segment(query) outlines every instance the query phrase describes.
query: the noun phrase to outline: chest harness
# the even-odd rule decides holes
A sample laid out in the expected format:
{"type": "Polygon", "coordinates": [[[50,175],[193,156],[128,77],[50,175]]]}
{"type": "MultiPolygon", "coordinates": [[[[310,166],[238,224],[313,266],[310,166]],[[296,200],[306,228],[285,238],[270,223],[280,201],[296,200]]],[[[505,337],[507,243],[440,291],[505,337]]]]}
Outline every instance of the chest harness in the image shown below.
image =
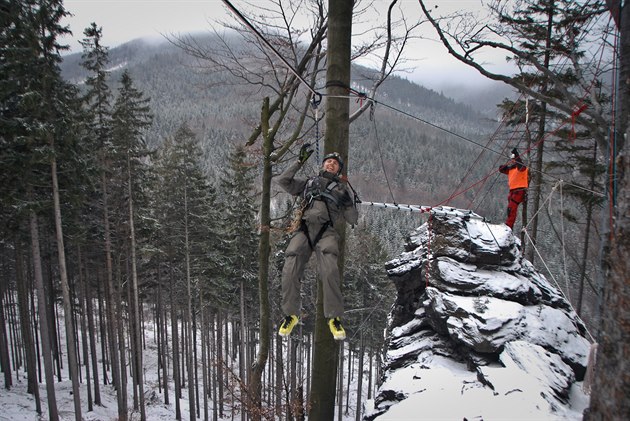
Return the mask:
{"type": "Polygon", "coordinates": [[[328,220],[321,227],[314,238],[311,238],[305,220],[301,218],[300,229],[306,236],[310,248],[313,249],[322,237],[327,228],[333,226],[332,218],[330,213],[329,202],[333,203],[339,208],[339,200],[333,193],[333,189],[340,184],[336,179],[330,180],[322,190],[322,182],[328,177],[322,177],[318,176],[308,180],[302,195],[304,212],[305,211],[310,208],[315,200],[324,201],[328,215],[328,220]]]}

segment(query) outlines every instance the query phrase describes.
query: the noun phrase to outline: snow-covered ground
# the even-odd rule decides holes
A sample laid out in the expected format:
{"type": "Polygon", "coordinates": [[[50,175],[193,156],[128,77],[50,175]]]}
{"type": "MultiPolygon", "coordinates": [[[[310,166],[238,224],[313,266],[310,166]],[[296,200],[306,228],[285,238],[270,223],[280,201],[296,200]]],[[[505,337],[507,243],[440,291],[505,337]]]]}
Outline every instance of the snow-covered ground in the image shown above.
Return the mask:
{"type": "MultiPolygon", "coordinates": [[[[143,354],[143,360],[145,380],[144,384],[147,421],[175,420],[174,390],[171,376],[169,376],[169,405],[164,405],[164,394],[159,389],[157,381],[157,347],[154,339],[154,326],[147,321],[145,328],[146,349],[143,354]]],[[[35,398],[26,392],[27,384],[26,373],[21,369],[17,374],[13,373],[14,386],[9,390],[0,387],[0,421],[40,421],[48,419],[48,412],[45,383],[40,383],[39,389],[41,397],[42,411],[41,418],[35,411],[35,398]]],[[[94,405],[93,411],[88,412],[88,399],[83,366],[82,368],[82,381],[80,391],[82,403],[82,416],[85,421],[115,421],[118,416],[115,390],[109,385],[101,385],[100,389],[103,406],[94,405]]],[[[68,379],[67,360],[64,353],[64,368],[62,372],[62,382],[55,382],[55,390],[60,419],[66,421],[75,421],[71,381],[68,379]]],[[[345,388],[347,384],[347,367],[344,371],[344,398],[343,420],[352,421],[356,420],[356,393],[351,393],[346,414],[345,388]]],[[[184,387],[180,401],[182,420],[189,420],[188,389],[184,387]]],[[[229,420],[240,419],[240,413],[232,417],[230,402],[225,402],[224,407],[224,416],[219,420],[229,420]]],[[[367,370],[364,370],[363,390],[363,403],[367,398],[367,370]]],[[[140,413],[136,411],[130,414],[129,420],[140,420],[140,413]]],[[[356,390],[356,374],[349,385],[352,391],[356,390]]],[[[129,406],[131,412],[133,403],[130,384],[129,387],[129,406]]],[[[209,401],[209,419],[212,419],[212,401],[209,401]]],[[[353,357],[353,362],[356,366],[358,359],[353,357]]],[[[97,343],[98,352],[100,356],[100,344],[97,343]]],[[[343,366],[348,365],[347,358],[343,366]]],[[[200,419],[203,419],[203,407],[202,411],[200,419]]],[[[368,365],[366,356],[365,368],[368,365]]],[[[63,329],[64,324],[60,323],[63,329]]]]}

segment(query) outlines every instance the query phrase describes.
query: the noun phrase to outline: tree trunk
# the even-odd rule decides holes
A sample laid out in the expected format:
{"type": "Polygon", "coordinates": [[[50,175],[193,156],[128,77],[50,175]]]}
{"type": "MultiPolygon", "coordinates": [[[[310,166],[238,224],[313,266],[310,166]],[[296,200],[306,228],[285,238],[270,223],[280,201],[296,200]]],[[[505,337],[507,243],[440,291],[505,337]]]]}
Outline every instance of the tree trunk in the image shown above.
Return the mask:
{"type": "MultiPolygon", "coordinates": [[[[349,111],[349,100],[346,96],[350,81],[351,24],[352,20],[353,2],[344,2],[329,0],[328,63],[326,78],[330,83],[327,88],[328,102],[327,100],[325,151],[327,153],[335,151],[340,153],[345,162],[348,163],[349,111]]],[[[316,316],[314,349],[309,419],[313,421],[328,421],[334,418],[335,386],[337,369],[338,347],[328,329],[327,321],[323,313],[323,294],[319,283],[317,298],[317,316],[316,316]]],[[[345,244],[345,227],[335,227],[341,230],[341,239],[339,265],[343,269],[343,252],[345,244]]],[[[344,168],[344,174],[347,174],[347,164],[344,168]]]]}
{"type": "Polygon", "coordinates": [[[275,396],[276,418],[280,420],[282,413],[283,389],[284,370],[283,363],[282,342],[280,338],[276,338],[275,345],[275,370],[276,374],[275,381],[275,396]]]}
{"type": "Polygon", "coordinates": [[[260,313],[260,342],[257,355],[251,371],[251,382],[250,387],[252,411],[252,420],[259,421],[261,417],[261,406],[262,376],[266,366],[269,355],[270,327],[270,309],[268,285],[269,271],[270,239],[270,228],[271,222],[270,211],[272,168],[270,157],[273,150],[273,143],[269,133],[269,99],[267,96],[263,102],[263,108],[261,114],[261,118],[263,141],[263,162],[262,189],[260,215],[261,226],[259,242],[259,262],[258,285],[260,313]]]}
{"type": "MultiPolygon", "coordinates": [[[[95,338],[96,334],[94,321],[94,317],[92,303],[92,296],[90,292],[91,290],[89,283],[89,279],[86,278],[84,284],[85,288],[84,292],[85,296],[85,308],[87,315],[87,321],[90,351],[92,366],[92,370],[94,381],[94,403],[101,406],[100,388],[98,370],[98,360],[96,350],[96,342],[95,338]]],[[[103,341],[106,338],[102,338],[103,341]]]]}
{"type": "Polygon", "coordinates": [[[4,374],[4,387],[9,391],[12,385],[11,364],[11,358],[9,354],[9,339],[7,333],[7,325],[5,317],[4,300],[3,286],[0,282],[0,366],[4,374]]]}
{"type": "MultiPolygon", "coordinates": [[[[539,125],[536,140],[535,147],[537,144],[537,157],[534,178],[534,190],[533,207],[532,211],[534,214],[531,231],[531,238],[532,244],[529,250],[528,260],[533,263],[535,258],[534,251],[537,242],[538,222],[538,217],[542,188],[544,140],[546,129],[547,107],[547,103],[542,101],[539,125]]],[[[551,41],[553,26],[554,24],[553,19],[555,12],[555,8],[554,1],[551,1],[548,6],[548,19],[544,63],[544,67],[548,69],[550,65],[551,49],[551,41]]],[[[541,92],[546,96],[548,87],[546,79],[541,88],[541,92]]]]}
{"type": "Polygon", "coordinates": [[[138,278],[136,256],[136,244],[134,214],[134,205],[132,184],[131,161],[129,155],[127,157],[128,196],[129,228],[130,232],[131,274],[132,301],[131,306],[133,317],[134,332],[131,336],[134,340],[134,354],[135,370],[134,381],[138,390],[139,402],[141,421],[146,421],[146,413],[144,395],[144,381],[142,349],[143,345],[142,340],[143,336],[141,326],[138,278]]]}
{"type": "Polygon", "coordinates": [[[22,352],[23,346],[21,336],[19,332],[17,317],[15,311],[17,307],[16,303],[14,301],[14,294],[10,294],[8,284],[6,290],[1,292],[5,296],[8,301],[7,312],[9,330],[10,332],[13,368],[16,373],[16,378],[19,374],[19,371],[23,364],[22,352]]]}
{"type": "Polygon", "coordinates": [[[179,342],[177,320],[177,311],[174,299],[174,281],[172,271],[170,277],[170,293],[171,315],[171,333],[172,337],[173,367],[173,376],[175,400],[175,408],[176,410],[175,415],[177,420],[181,420],[181,409],[180,405],[181,393],[181,384],[179,372],[179,342]]]}
{"type": "Polygon", "coordinates": [[[208,404],[208,364],[207,347],[209,343],[208,334],[207,318],[205,304],[201,304],[200,313],[201,341],[202,347],[201,345],[202,373],[202,384],[204,421],[208,421],[209,417],[208,404]]]}
{"type": "Polygon", "coordinates": [[[61,209],[57,176],[57,166],[56,159],[52,157],[51,163],[52,187],[57,246],[59,265],[59,272],[64,308],[64,317],[66,333],[66,340],[68,349],[69,371],[72,380],[72,384],[75,418],[78,421],[82,421],[81,410],[81,405],[77,359],[76,342],[74,336],[73,317],[73,313],[67,274],[62,224],[61,209]]]}
{"type": "Polygon", "coordinates": [[[187,333],[186,337],[188,385],[189,411],[190,421],[195,421],[196,417],[195,386],[193,381],[194,375],[193,370],[192,347],[197,345],[192,342],[192,297],[190,259],[189,242],[188,217],[187,186],[184,184],[184,217],[185,251],[186,273],[187,299],[187,311],[186,315],[187,333]]]}
{"type": "Polygon", "coordinates": [[[239,326],[238,333],[235,328],[233,331],[234,338],[239,338],[237,346],[238,348],[238,355],[239,365],[238,369],[240,382],[240,389],[239,391],[242,408],[241,409],[241,421],[245,421],[246,412],[253,412],[249,406],[250,402],[248,398],[246,388],[247,380],[245,376],[245,370],[247,346],[245,327],[246,323],[245,306],[245,282],[241,277],[239,288],[240,292],[239,307],[239,326]]]}
{"type": "MultiPolygon", "coordinates": [[[[580,270],[579,274],[578,297],[576,307],[576,311],[578,315],[582,316],[582,308],[584,288],[588,258],[588,253],[590,242],[591,229],[594,206],[593,201],[589,201],[587,205],[586,214],[586,227],[584,231],[584,240],[580,270]]],[[[596,173],[592,170],[590,179],[589,188],[594,191],[596,173]]],[[[597,142],[595,142],[593,148],[593,157],[592,155],[593,162],[596,162],[597,156],[597,142]]]]}
{"type": "Polygon", "coordinates": [[[339,358],[337,378],[337,420],[342,421],[343,417],[343,380],[344,364],[345,360],[344,355],[344,345],[343,341],[339,346],[339,358]]]}
{"type": "MultiPolygon", "coordinates": [[[[109,340],[109,351],[111,363],[111,370],[113,383],[116,390],[118,407],[118,417],[120,421],[124,421],[127,419],[125,399],[126,391],[122,386],[122,372],[121,368],[117,330],[117,326],[119,319],[119,301],[115,300],[115,293],[111,244],[111,232],[109,219],[108,192],[107,176],[105,170],[101,170],[101,183],[103,207],[104,238],[106,279],[105,286],[105,295],[107,315],[107,332],[109,340]]],[[[101,165],[104,166],[105,159],[101,157],[101,165]]]]}
{"type": "Polygon", "coordinates": [[[216,365],[217,375],[216,375],[218,386],[218,394],[219,418],[223,418],[224,414],[224,409],[223,405],[224,397],[224,382],[223,367],[224,363],[223,352],[223,320],[222,313],[219,309],[217,313],[216,340],[216,365]]]}
{"type": "MultiPolygon", "coordinates": [[[[87,285],[87,280],[83,275],[85,270],[83,266],[84,264],[80,245],[77,248],[78,273],[79,283],[78,281],[79,294],[78,294],[81,312],[80,316],[82,352],[83,354],[83,363],[85,367],[86,384],[88,403],[88,412],[93,411],[92,380],[90,369],[90,356],[88,343],[87,312],[87,285]]],[[[98,380],[95,376],[94,381],[98,385],[98,380]]]]}
{"type": "Polygon", "coordinates": [[[209,366],[211,367],[210,373],[212,386],[213,415],[213,421],[217,421],[219,417],[219,406],[218,401],[220,401],[217,394],[217,386],[218,382],[217,365],[218,360],[216,351],[217,347],[216,337],[215,332],[216,332],[215,323],[215,316],[216,315],[212,314],[210,320],[210,338],[211,350],[209,359],[213,363],[209,366]],[[214,355],[214,359],[211,357],[214,355]]]}
{"type": "Polygon", "coordinates": [[[42,353],[44,361],[44,369],[46,385],[49,421],[59,421],[54,384],[53,364],[51,353],[51,346],[48,321],[50,320],[47,314],[47,309],[44,288],[43,274],[42,271],[38,222],[35,213],[31,209],[30,216],[30,229],[33,267],[35,282],[35,286],[38,296],[38,308],[40,323],[39,322],[40,329],[42,353]]]}
{"type": "Polygon", "coordinates": [[[365,342],[363,332],[361,330],[360,339],[359,355],[357,379],[356,404],[356,414],[355,421],[361,421],[362,407],[362,398],[363,378],[365,346],[365,342]]]}
{"type": "MultiPolygon", "coordinates": [[[[28,382],[27,392],[34,395],[36,411],[40,415],[42,411],[37,375],[37,371],[35,350],[31,320],[26,279],[24,275],[24,267],[22,251],[22,244],[20,239],[16,237],[15,246],[16,284],[17,288],[18,303],[20,318],[20,323],[26,356],[27,376],[27,384],[28,382]]],[[[0,312],[2,311],[0,305],[0,312]]]]}
{"type": "Polygon", "coordinates": [[[160,265],[158,265],[157,276],[157,314],[159,322],[158,324],[159,342],[158,347],[159,351],[159,357],[160,357],[158,366],[162,368],[162,375],[161,379],[165,405],[169,405],[168,375],[167,358],[168,351],[167,346],[168,341],[166,325],[166,313],[163,302],[163,296],[160,265]]]}
{"type": "Polygon", "coordinates": [[[127,350],[125,337],[124,320],[122,316],[122,311],[119,303],[122,303],[123,295],[123,290],[120,258],[118,256],[116,262],[116,271],[117,289],[115,290],[114,299],[117,304],[117,313],[120,316],[115,320],[118,339],[118,352],[120,359],[120,376],[121,402],[119,408],[119,421],[127,421],[128,417],[128,385],[127,362],[127,350]]]}
{"type": "Polygon", "coordinates": [[[585,416],[585,421],[618,419],[630,413],[630,403],[627,392],[630,388],[630,361],[627,357],[630,353],[630,291],[628,287],[628,275],[630,271],[630,158],[627,153],[623,153],[624,142],[623,135],[630,136],[630,8],[627,3],[623,7],[618,3],[621,8],[620,25],[620,88],[619,96],[621,100],[619,110],[620,153],[617,159],[618,169],[617,173],[619,186],[615,216],[614,234],[610,246],[610,254],[604,263],[609,265],[602,304],[601,327],[595,372],[595,379],[591,394],[590,406],[585,416]]]}
{"type": "Polygon", "coordinates": [[[290,366],[289,373],[289,420],[294,420],[302,409],[298,406],[300,400],[298,395],[297,376],[297,353],[298,341],[293,338],[290,341],[288,349],[288,356],[287,360],[290,366]]]}

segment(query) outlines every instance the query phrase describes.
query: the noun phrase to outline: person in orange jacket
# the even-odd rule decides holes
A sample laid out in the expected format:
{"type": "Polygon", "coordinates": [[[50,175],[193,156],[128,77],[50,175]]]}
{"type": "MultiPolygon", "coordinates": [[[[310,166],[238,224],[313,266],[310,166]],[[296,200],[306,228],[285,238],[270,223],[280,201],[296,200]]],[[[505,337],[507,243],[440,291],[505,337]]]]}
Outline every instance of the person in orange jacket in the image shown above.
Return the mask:
{"type": "Polygon", "coordinates": [[[528,181],[528,169],[524,164],[516,148],[513,148],[511,158],[506,164],[499,167],[500,172],[508,175],[508,183],[509,189],[506,224],[512,229],[516,219],[519,204],[525,201],[527,197],[528,181]]]}

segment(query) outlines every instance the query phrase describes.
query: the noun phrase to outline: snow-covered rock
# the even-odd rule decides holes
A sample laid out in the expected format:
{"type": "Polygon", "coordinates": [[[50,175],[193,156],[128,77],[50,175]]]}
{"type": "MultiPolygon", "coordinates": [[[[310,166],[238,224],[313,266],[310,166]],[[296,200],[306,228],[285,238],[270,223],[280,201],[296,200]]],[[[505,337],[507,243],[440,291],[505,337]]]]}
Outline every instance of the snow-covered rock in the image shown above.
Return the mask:
{"type": "Polygon", "coordinates": [[[404,253],[386,264],[389,276],[397,288],[397,295],[390,314],[383,374],[378,393],[366,406],[365,420],[460,419],[475,420],[538,419],[581,419],[588,400],[579,387],[585,374],[590,345],[586,337],[586,328],[558,289],[521,256],[520,243],[507,226],[490,224],[480,219],[433,217],[431,221],[414,231],[408,240],[404,253]]]}

